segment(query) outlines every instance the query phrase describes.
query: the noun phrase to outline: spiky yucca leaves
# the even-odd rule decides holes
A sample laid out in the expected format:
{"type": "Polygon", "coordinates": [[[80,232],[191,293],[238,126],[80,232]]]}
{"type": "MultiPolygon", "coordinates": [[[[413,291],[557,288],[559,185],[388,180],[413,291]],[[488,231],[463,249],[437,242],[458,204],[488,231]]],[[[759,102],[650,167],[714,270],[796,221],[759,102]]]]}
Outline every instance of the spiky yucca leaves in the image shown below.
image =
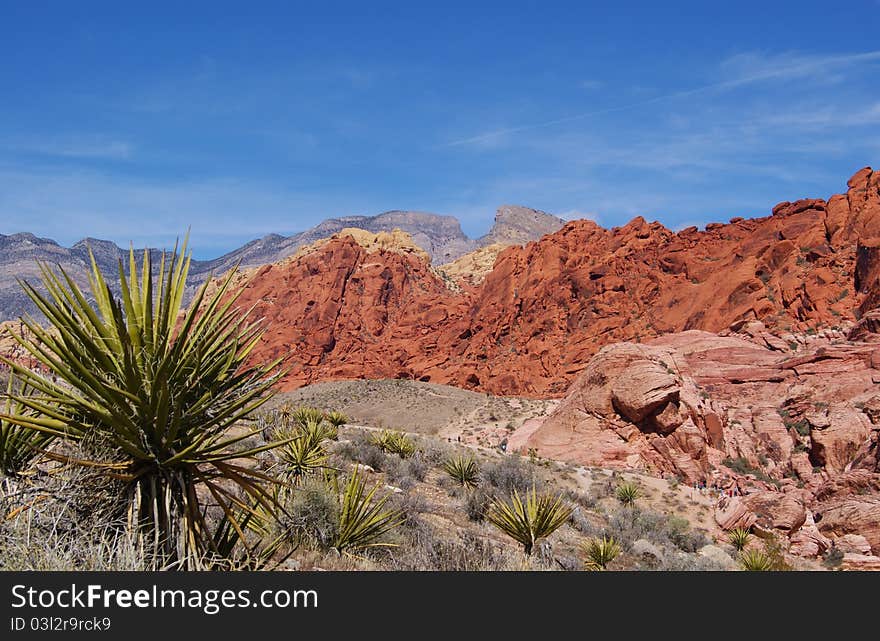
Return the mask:
{"type": "Polygon", "coordinates": [[[379,540],[388,532],[402,524],[406,518],[400,510],[386,510],[385,505],[388,499],[387,495],[374,500],[374,496],[379,488],[378,482],[371,490],[366,491],[366,481],[359,476],[357,468],[355,468],[348,481],[341,499],[339,525],[332,547],[342,554],[369,547],[394,545],[379,540]]]}
{"type": "Polygon", "coordinates": [[[305,433],[301,432],[292,435],[290,440],[278,449],[277,454],[282,464],[281,476],[289,482],[297,483],[303,476],[325,467],[327,458],[326,452],[322,444],[322,440],[316,432],[305,433]]]}
{"type": "Polygon", "coordinates": [[[17,476],[26,469],[55,438],[55,435],[24,426],[5,418],[7,416],[30,416],[36,419],[36,413],[14,397],[17,396],[28,396],[31,392],[27,385],[18,386],[14,376],[10,376],[0,419],[0,471],[3,475],[12,477],[17,476]]]}
{"type": "Polygon", "coordinates": [[[491,502],[486,513],[486,518],[504,533],[523,545],[525,554],[530,555],[536,542],[540,539],[547,537],[567,521],[571,515],[572,509],[566,505],[561,496],[555,496],[547,494],[538,496],[534,486],[527,493],[525,503],[515,489],[508,502],[497,498],[491,502]]]}
{"type": "Polygon", "coordinates": [[[620,554],[621,550],[620,546],[613,537],[607,538],[603,535],[602,539],[594,538],[585,542],[583,546],[583,550],[585,557],[585,566],[590,570],[603,571],[607,569],[607,565],[615,559],[620,554]]]}
{"type": "Polygon", "coordinates": [[[615,494],[618,500],[626,507],[633,507],[640,494],[639,487],[634,482],[624,481],[616,488],[615,494]]]}
{"type": "Polygon", "coordinates": [[[303,476],[321,469],[327,469],[327,453],[323,441],[335,438],[337,434],[336,428],[321,421],[308,420],[304,424],[295,426],[279,433],[279,437],[286,441],[276,452],[282,464],[281,476],[286,480],[295,484],[299,482],[303,476]]]}
{"type": "Polygon", "coordinates": [[[476,487],[479,481],[479,470],[476,462],[473,457],[455,456],[443,462],[442,467],[447,474],[460,485],[467,488],[471,488],[476,487]]]}
{"type": "Polygon", "coordinates": [[[741,567],[747,571],[771,571],[773,564],[771,559],[765,552],[755,549],[750,549],[741,552],[739,559],[741,567]]]}
{"type": "Polygon", "coordinates": [[[737,551],[743,551],[747,545],[751,535],[748,529],[744,528],[735,528],[729,532],[728,537],[729,542],[732,544],[737,551]]]}
{"type": "Polygon", "coordinates": [[[320,423],[324,418],[324,413],[319,409],[312,407],[301,406],[292,411],[290,415],[293,421],[300,426],[304,426],[308,423],[320,423]]]}
{"type": "Polygon", "coordinates": [[[328,423],[337,428],[341,427],[350,421],[349,417],[342,412],[334,410],[326,414],[324,418],[328,423]]]}
{"type": "Polygon", "coordinates": [[[28,318],[24,322],[33,338],[15,337],[18,343],[59,379],[57,383],[8,361],[9,367],[37,393],[14,398],[31,412],[6,415],[11,423],[75,441],[95,439],[115,453],[112,460],[71,461],[106,472],[123,481],[129,522],[147,540],[158,563],[201,568],[205,559],[229,554],[218,545],[212,514],[219,513],[243,541],[245,528],[237,508],[249,513],[251,504],[274,510],[273,495],[260,481],[274,481],[243,460],[280,444],[275,442],[252,448],[239,448],[252,433],[229,436],[229,428],[248,417],[267,400],[266,394],[278,379],[277,362],[248,367],[246,360],[261,336],[260,326],[235,307],[239,294],[231,292],[232,271],[210,297],[207,282],[198,290],[188,311],[180,315],[190,260],[185,239],[181,252],[163,253],[158,271],[154,270],[149,251],[144,252],[140,273],[133,248],[130,252],[128,277],[120,259],[118,274],[121,296],[114,296],[92,255],[90,278],[92,303],[62,268],[58,275],[45,264],[40,265],[45,295],[28,283],[20,284],[52,326],[50,332],[28,318]],[[208,513],[207,497],[215,507],[208,513]]]}
{"type": "Polygon", "coordinates": [[[402,458],[409,458],[415,451],[415,445],[405,433],[388,430],[384,430],[378,434],[374,435],[370,438],[370,442],[384,451],[391,454],[396,454],[402,458]]]}
{"type": "Polygon", "coordinates": [[[302,429],[305,431],[316,431],[322,440],[337,440],[339,435],[338,427],[326,421],[322,421],[318,422],[310,422],[302,429]]]}

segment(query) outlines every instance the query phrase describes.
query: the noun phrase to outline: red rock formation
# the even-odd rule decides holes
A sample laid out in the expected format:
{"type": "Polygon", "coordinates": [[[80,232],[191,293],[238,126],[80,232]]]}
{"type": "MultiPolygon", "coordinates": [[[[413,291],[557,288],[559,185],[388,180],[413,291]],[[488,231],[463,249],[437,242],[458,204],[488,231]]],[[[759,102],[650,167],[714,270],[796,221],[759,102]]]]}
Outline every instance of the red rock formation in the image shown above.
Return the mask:
{"type": "MultiPolygon", "coordinates": [[[[706,231],[689,228],[677,233],[638,217],[623,227],[606,230],[589,221],[575,221],[538,241],[504,250],[480,286],[452,288],[416,255],[383,250],[368,252],[343,236],[298,259],[260,270],[251,280],[241,303],[252,304],[269,319],[269,332],[254,357],[289,356],[287,387],[334,378],[411,377],[509,395],[560,396],[602,344],[645,340],[661,334],[692,329],[719,331],[734,323],[761,320],[776,333],[764,332],[772,349],[786,350],[795,339],[784,332],[840,325],[880,295],[877,261],[870,248],[880,245],[880,174],[867,168],[852,177],[847,195],[777,204],[770,217],[708,225],[706,231]]],[[[754,377],[756,373],[743,364],[743,376],[754,377]]],[[[668,415],[661,422],[678,420],[668,415]]]]}
{"type": "Polygon", "coordinates": [[[842,335],[815,338],[794,357],[768,346],[766,329],[756,321],[740,326],[740,334],[719,335],[695,330],[666,335],[642,344],[622,343],[606,346],[592,358],[553,413],[521,439],[516,432],[509,440],[525,450],[534,448],[542,456],[605,468],[641,469],[675,475],[689,483],[704,481],[726,488],[735,487],[746,496],[725,497],[717,505],[715,518],[721,528],[752,527],[790,539],[792,552],[806,556],[821,555],[841,536],[858,534],[868,542],[871,554],[880,554],[880,474],[877,467],[877,445],[880,435],[880,399],[875,386],[880,379],[875,342],[845,342],[842,335]]]}

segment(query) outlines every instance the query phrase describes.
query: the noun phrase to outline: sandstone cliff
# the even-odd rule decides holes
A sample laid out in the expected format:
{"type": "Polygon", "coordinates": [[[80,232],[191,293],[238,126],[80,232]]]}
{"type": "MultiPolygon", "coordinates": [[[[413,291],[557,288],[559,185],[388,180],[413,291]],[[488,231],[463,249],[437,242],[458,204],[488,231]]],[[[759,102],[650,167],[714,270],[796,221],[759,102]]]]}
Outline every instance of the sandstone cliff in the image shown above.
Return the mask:
{"type": "Polygon", "coordinates": [[[330,378],[403,376],[503,394],[542,397],[560,396],[603,344],[627,341],[639,343],[666,333],[695,329],[718,332],[737,322],[759,320],[774,331],[775,349],[796,351],[795,334],[839,327],[866,312],[880,290],[880,175],[866,167],[851,178],[847,194],[778,204],[770,216],[672,232],[660,224],[637,218],[623,226],[605,230],[591,221],[574,221],[538,241],[502,250],[482,282],[454,287],[417,255],[367,250],[343,233],[307,256],[263,269],[250,282],[241,302],[267,317],[270,330],[255,357],[289,356],[287,388],[330,378]]]}

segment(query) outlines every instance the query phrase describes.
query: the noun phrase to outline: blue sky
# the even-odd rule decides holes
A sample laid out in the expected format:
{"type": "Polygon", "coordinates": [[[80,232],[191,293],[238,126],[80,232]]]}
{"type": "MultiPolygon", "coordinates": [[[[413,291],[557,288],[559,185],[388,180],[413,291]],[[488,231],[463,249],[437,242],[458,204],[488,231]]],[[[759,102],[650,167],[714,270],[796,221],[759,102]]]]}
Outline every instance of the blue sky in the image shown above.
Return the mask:
{"type": "Polygon", "coordinates": [[[3,2],[0,14],[0,234],[27,230],[69,244],[84,236],[162,246],[191,225],[197,257],[211,257],[270,232],[290,234],[332,216],[410,209],[456,215],[469,235],[485,233],[499,204],[524,204],[569,218],[590,217],[609,227],[641,214],[674,228],[743,216],[766,215],[777,201],[842,192],[849,176],[864,165],[880,166],[880,0],[833,2],[763,2],[298,3],[139,3],[3,2]]]}

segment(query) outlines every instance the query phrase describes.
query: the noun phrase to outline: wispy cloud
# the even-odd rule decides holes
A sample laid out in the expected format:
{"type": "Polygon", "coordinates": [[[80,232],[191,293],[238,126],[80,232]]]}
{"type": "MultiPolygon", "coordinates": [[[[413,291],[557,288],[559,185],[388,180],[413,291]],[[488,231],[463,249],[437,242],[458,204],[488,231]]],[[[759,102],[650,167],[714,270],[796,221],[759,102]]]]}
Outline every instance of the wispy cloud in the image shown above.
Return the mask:
{"type": "Polygon", "coordinates": [[[120,140],[109,139],[101,136],[73,136],[54,139],[37,139],[5,141],[0,146],[8,151],[54,157],[80,159],[126,160],[131,158],[135,148],[130,143],[120,140]]]}
{"type": "Polygon", "coordinates": [[[671,92],[643,100],[575,114],[541,122],[493,130],[472,136],[446,142],[438,147],[452,147],[478,144],[502,136],[551,127],[599,116],[706,93],[727,91],[769,80],[793,79],[807,77],[837,69],[880,61],[880,50],[854,54],[819,56],[804,56],[790,55],[769,57],[753,53],[736,55],[721,62],[719,70],[730,77],[726,79],[694,88],[671,92]]]}
{"type": "Polygon", "coordinates": [[[594,79],[588,79],[580,82],[579,87],[585,90],[591,91],[596,90],[601,88],[605,85],[602,81],[594,79]]]}

